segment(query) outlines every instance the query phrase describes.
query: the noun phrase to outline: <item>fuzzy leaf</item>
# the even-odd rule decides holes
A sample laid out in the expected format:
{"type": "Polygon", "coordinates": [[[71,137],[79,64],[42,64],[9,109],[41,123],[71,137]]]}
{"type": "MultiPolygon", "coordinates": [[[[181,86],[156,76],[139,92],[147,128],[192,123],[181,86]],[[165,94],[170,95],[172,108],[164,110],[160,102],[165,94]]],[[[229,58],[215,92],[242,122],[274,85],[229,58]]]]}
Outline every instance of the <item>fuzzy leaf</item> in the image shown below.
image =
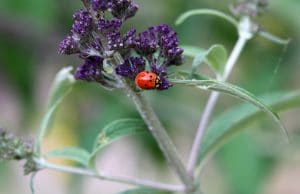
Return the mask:
{"type": "Polygon", "coordinates": [[[67,94],[71,91],[72,87],[75,82],[73,75],[71,74],[72,68],[73,67],[67,67],[58,72],[54,80],[51,88],[50,95],[49,104],[45,115],[44,116],[39,130],[37,142],[35,146],[35,150],[40,153],[40,149],[41,143],[47,131],[50,126],[55,112],[58,106],[62,101],[67,94]]]}
{"type": "Polygon", "coordinates": [[[94,147],[92,153],[91,152],[89,164],[91,165],[93,161],[95,158],[96,154],[106,146],[119,139],[126,136],[134,135],[134,134],[147,132],[147,127],[144,122],[140,119],[121,119],[112,122],[105,126],[100,132],[94,143],[94,147]]]}
{"type": "MultiPolygon", "coordinates": [[[[246,128],[246,126],[255,121],[263,117],[263,111],[257,109],[247,104],[241,104],[221,114],[221,115],[214,119],[207,129],[202,142],[199,158],[198,160],[199,164],[199,171],[201,168],[203,163],[207,157],[211,155],[222,145],[226,142],[233,136],[241,131],[246,128]]],[[[266,95],[261,98],[269,107],[278,112],[293,108],[300,107],[300,90],[295,92],[280,92],[268,95],[266,95]]]]}
{"type": "Polygon", "coordinates": [[[224,46],[222,45],[214,45],[206,51],[204,52],[198,53],[198,54],[194,59],[192,66],[192,72],[195,73],[201,64],[205,63],[204,62],[208,64],[210,67],[217,75],[221,75],[223,73],[225,64],[227,60],[227,52],[224,46]]]}
{"type": "Polygon", "coordinates": [[[180,46],[183,50],[184,48],[184,53],[183,53],[184,55],[189,57],[194,58],[201,53],[205,53],[206,51],[205,49],[198,47],[194,46],[182,45],[184,46],[180,46]]]}
{"type": "Polygon", "coordinates": [[[84,166],[88,166],[88,162],[90,154],[90,153],[83,149],[79,148],[71,147],[67,147],[69,148],[65,148],[51,151],[45,156],[55,158],[61,158],[69,160],[74,161],[83,165],[84,166]]]}
{"type": "Polygon", "coordinates": [[[137,188],[139,189],[134,189],[125,191],[118,194],[172,194],[169,192],[162,191],[150,189],[141,188],[137,188]]]}
{"type": "Polygon", "coordinates": [[[287,139],[288,141],[288,136],[287,132],[285,128],[281,122],[279,117],[276,113],[272,111],[272,109],[259,100],[256,96],[245,90],[237,86],[227,83],[215,80],[197,80],[193,79],[195,80],[171,80],[172,83],[176,84],[180,84],[189,86],[193,86],[203,90],[208,90],[220,92],[239,98],[255,106],[260,110],[266,113],[277,123],[281,130],[283,134],[287,139]]]}

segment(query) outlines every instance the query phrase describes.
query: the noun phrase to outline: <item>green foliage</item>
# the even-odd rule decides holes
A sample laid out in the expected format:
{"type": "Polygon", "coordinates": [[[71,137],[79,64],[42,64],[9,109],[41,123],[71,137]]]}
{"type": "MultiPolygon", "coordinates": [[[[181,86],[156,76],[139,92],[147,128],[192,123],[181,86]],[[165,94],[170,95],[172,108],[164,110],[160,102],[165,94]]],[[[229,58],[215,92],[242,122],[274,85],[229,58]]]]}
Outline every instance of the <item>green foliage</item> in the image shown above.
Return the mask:
{"type": "Polygon", "coordinates": [[[147,127],[142,119],[121,119],[120,120],[116,120],[110,123],[103,128],[100,132],[94,143],[94,147],[89,160],[89,164],[92,165],[97,153],[103,149],[104,147],[121,138],[127,136],[133,135],[135,134],[147,132],[147,127]]]}
{"type": "Polygon", "coordinates": [[[72,74],[71,73],[72,68],[70,67],[66,67],[68,68],[64,68],[59,72],[58,72],[51,88],[49,103],[46,113],[43,118],[39,131],[38,138],[36,143],[35,150],[40,153],[40,149],[41,143],[47,131],[50,127],[53,117],[58,106],[62,101],[66,95],[70,92],[75,81],[72,74]]]}
{"type": "Polygon", "coordinates": [[[149,189],[141,188],[137,188],[139,189],[136,189],[125,191],[118,194],[172,194],[169,192],[165,192],[157,190],[149,189]]]}
{"type": "Polygon", "coordinates": [[[88,166],[89,156],[90,158],[90,153],[87,151],[83,149],[79,148],[72,147],[68,147],[62,149],[50,151],[46,156],[49,157],[57,158],[61,158],[69,160],[74,161],[86,167],[88,166]]]}
{"type": "Polygon", "coordinates": [[[222,173],[226,176],[225,184],[226,184],[228,189],[228,193],[233,194],[254,194],[259,193],[259,191],[265,182],[266,178],[270,176],[270,172],[274,164],[274,160],[261,152],[261,147],[260,143],[256,141],[256,138],[245,133],[240,133],[237,137],[232,139],[229,143],[224,146],[218,151],[216,155],[218,167],[222,173]]]}

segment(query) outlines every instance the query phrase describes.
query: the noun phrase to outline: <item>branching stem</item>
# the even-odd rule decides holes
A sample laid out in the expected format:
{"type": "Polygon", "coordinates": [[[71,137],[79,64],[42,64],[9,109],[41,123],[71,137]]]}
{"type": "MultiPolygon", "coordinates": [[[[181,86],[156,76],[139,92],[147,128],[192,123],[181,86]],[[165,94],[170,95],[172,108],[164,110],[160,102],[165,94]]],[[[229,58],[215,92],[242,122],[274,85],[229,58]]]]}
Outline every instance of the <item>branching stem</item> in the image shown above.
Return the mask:
{"type": "Polygon", "coordinates": [[[168,184],[157,182],[147,180],[137,179],[125,176],[115,176],[104,173],[103,172],[99,173],[95,171],[87,169],[74,167],[67,166],[50,163],[46,161],[43,159],[36,159],[35,161],[39,166],[42,169],[48,169],[62,172],[80,175],[92,177],[97,179],[110,181],[122,183],[126,184],[135,185],[140,187],[144,187],[149,188],[161,190],[176,192],[184,191],[184,186],[180,185],[168,184]]]}
{"type": "MultiPolygon", "coordinates": [[[[192,148],[189,159],[188,166],[187,168],[190,175],[193,175],[197,162],[200,151],[201,145],[205,130],[206,129],[220,94],[217,92],[212,92],[205,107],[201,118],[199,124],[194,142],[192,148]]],[[[249,18],[245,17],[246,18],[242,18],[240,22],[238,32],[239,30],[239,37],[237,42],[234,47],[228,60],[225,66],[225,69],[223,75],[218,78],[221,81],[226,81],[231,73],[242,51],[248,40],[252,38],[253,34],[252,29],[252,24],[249,18]]]]}

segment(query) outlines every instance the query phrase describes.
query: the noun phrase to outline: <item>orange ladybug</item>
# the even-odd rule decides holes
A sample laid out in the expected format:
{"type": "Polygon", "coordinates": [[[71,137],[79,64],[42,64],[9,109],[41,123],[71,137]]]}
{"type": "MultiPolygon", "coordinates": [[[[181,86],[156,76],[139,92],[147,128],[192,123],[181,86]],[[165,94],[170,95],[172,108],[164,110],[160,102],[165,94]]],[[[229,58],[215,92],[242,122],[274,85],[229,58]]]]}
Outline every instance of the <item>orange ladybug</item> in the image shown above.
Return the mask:
{"type": "Polygon", "coordinates": [[[159,77],[156,73],[147,71],[142,71],[137,75],[135,79],[135,83],[138,87],[142,89],[147,90],[155,89],[159,87],[160,78],[159,77]]]}

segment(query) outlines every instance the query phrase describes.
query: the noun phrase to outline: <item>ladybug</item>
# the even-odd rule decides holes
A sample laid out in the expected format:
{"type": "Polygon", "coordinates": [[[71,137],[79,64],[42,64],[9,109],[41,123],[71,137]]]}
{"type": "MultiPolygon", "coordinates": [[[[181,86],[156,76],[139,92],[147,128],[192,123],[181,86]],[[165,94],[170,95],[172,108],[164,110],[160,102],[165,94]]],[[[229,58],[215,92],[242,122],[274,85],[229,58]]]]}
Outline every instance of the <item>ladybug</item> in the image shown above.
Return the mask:
{"type": "Polygon", "coordinates": [[[158,75],[156,73],[147,71],[142,71],[136,76],[135,80],[135,84],[140,88],[145,90],[149,90],[158,88],[160,83],[160,79],[158,75]]]}

